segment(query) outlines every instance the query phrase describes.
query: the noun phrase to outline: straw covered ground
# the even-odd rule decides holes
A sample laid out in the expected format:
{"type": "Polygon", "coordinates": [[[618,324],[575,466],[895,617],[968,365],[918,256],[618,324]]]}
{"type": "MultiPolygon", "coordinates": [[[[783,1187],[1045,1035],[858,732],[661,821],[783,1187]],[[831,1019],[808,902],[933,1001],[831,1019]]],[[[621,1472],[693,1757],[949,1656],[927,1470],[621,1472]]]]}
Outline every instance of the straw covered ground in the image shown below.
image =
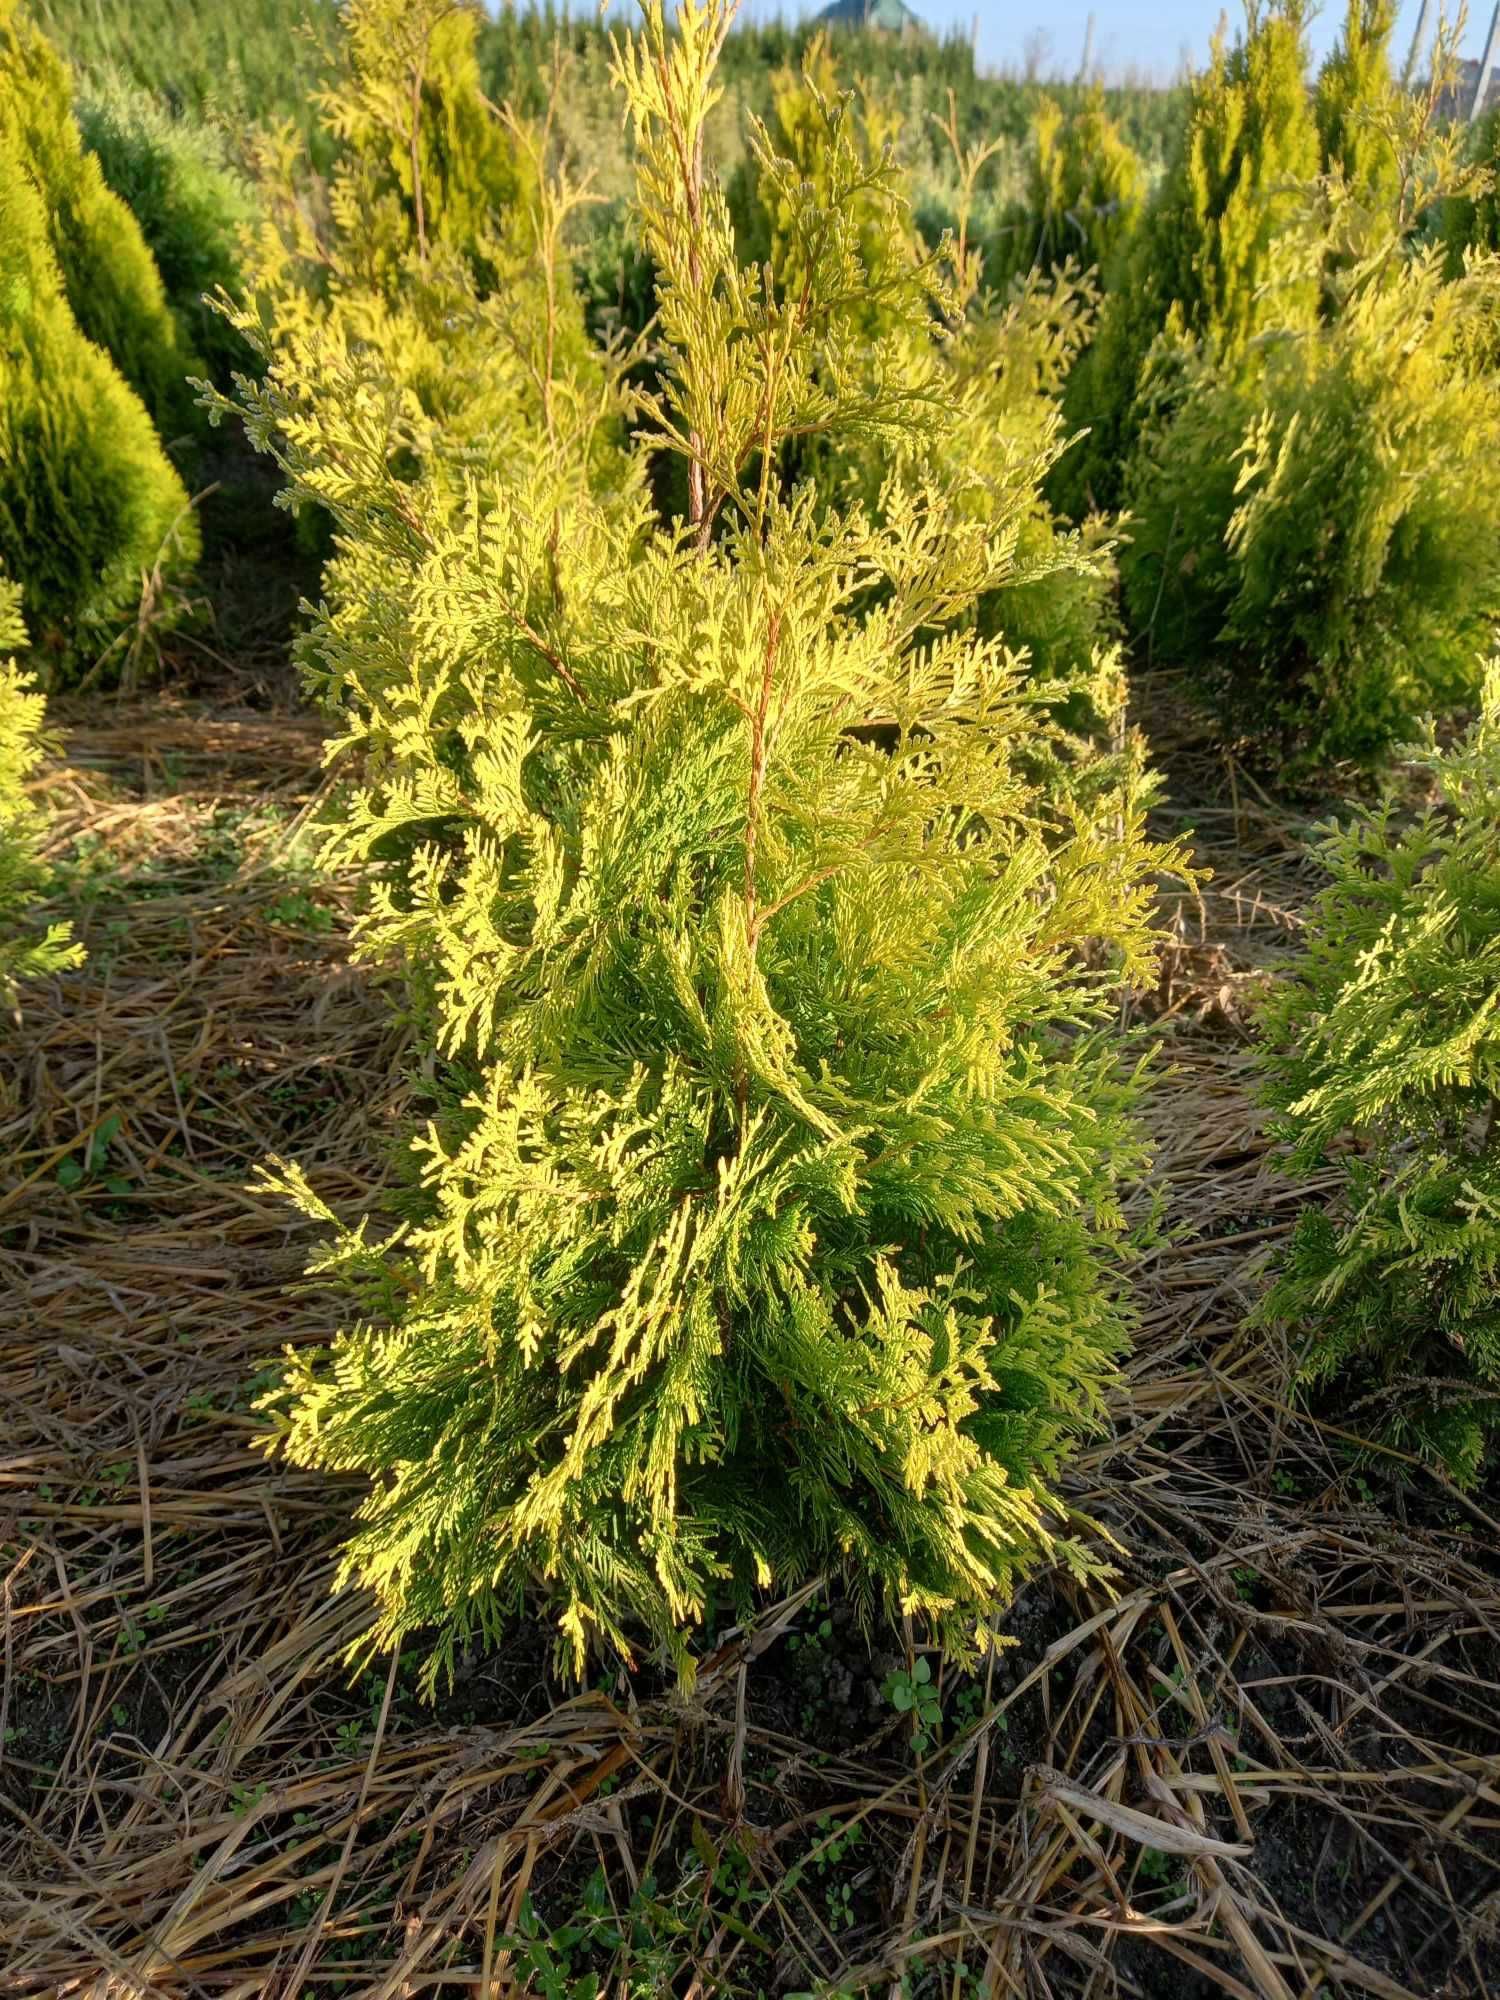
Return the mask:
{"type": "Polygon", "coordinates": [[[406,1051],[396,992],[348,959],[357,883],[319,877],[303,837],[322,780],[320,729],[273,690],[227,685],[195,700],[139,699],[79,715],[46,779],[62,888],[90,952],[85,970],[32,994],[0,1046],[0,1355],[4,1685],[0,1693],[0,1993],[19,1996],[209,1996],[608,1995],[1151,1996],[1481,1996],[1500,1992],[1500,1531],[1485,1493],[1463,1498],[1425,1471],[1358,1453],[1356,1412],[1296,1412],[1282,1346],[1241,1326],[1263,1263],[1303,1198],[1272,1174],[1247,1090],[1246,989],[1289,938],[1315,881],[1297,811],[1266,799],[1203,742],[1159,682],[1145,708],[1172,777],[1171,820],[1196,826],[1215,881],[1169,908],[1178,936],[1153,1012],[1176,1068],[1157,1093],[1158,1170],[1168,1230],[1140,1267],[1141,1333],[1113,1431],[1076,1465],[1072,1495],[1122,1546],[1113,1596],[1038,1579],[1004,1615],[1005,1648],[978,1682],[956,1681],[890,1634],[865,1643],[836,1592],[811,1587],[721,1641],[689,1702],[643,1675],[574,1690],[553,1680],[540,1630],[475,1660],[435,1711],[417,1703],[408,1659],[351,1683],[338,1658],[364,1610],[327,1589],[350,1491],[254,1452],[254,1379],[284,1342],[322,1342],[339,1322],[336,1301],[295,1287],[313,1232],[246,1184],[268,1154],[295,1156],[336,1209],[379,1213],[390,1182],[390,1137],[423,1084],[406,1051]]]}

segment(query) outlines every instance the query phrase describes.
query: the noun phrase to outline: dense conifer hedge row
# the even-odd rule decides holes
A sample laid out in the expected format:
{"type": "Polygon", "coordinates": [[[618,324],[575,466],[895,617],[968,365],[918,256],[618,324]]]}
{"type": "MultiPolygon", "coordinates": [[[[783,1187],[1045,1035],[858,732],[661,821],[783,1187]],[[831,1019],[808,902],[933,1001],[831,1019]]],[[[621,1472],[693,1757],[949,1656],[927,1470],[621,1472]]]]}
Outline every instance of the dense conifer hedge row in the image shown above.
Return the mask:
{"type": "Polygon", "coordinates": [[[105,656],[123,621],[196,554],[197,530],[186,489],[164,448],[161,427],[171,436],[190,418],[192,358],[136,220],[84,149],[72,108],[72,84],[58,55],[11,0],[0,0],[0,563],[17,586],[40,669],[53,684],[105,656]]]}
{"type": "MultiPolygon", "coordinates": [[[[1488,460],[1486,181],[1459,172],[1454,146],[1391,80],[1388,0],[1350,0],[1341,40],[1309,89],[1305,25],[1297,0],[1277,0],[1228,37],[1184,94],[1158,94],[1149,117],[1130,91],[1015,95],[982,83],[959,43],[912,44],[736,28],[727,38],[705,144],[726,177],[742,254],[757,259],[769,245],[745,136],[747,109],[763,115],[790,157],[804,68],[825,97],[858,78],[857,115],[874,152],[889,144],[909,179],[912,243],[929,252],[960,219],[1000,305],[1017,279],[1030,286],[1029,323],[1047,328],[1048,403],[1061,387],[1067,424],[1085,433],[1048,476],[1055,509],[1101,543],[1098,509],[1129,511],[1122,604],[1135,650],[1193,672],[1233,732],[1253,717],[1267,756],[1376,761],[1429,709],[1472,698],[1493,598],[1488,460]],[[1364,461],[1330,517],[1320,495],[1352,451],[1364,461]]],[[[223,140],[107,80],[109,10],[84,23],[54,4],[49,14],[92,78],[81,107],[88,154],[67,116],[60,64],[35,32],[8,31],[34,173],[49,176],[53,242],[80,326],[136,386],[166,439],[193,423],[181,388],[191,341],[219,380],[243,351],[200,301],[218,283],[234,291],[250,196],[225,165],[223,140]],[[164,289],[102,181],[129,197],[168,283],[164,289]]],[[[541,119],[559,51],[570,81],[550,96],[549,141],[609,199],[574,218],[571,248],[592,331],[643,329],[653,307],[652,270],[629,211],[630,149],[608,104],[608,42],[598,27],[509,11],[492,23],[458,9],[434,34],[416,105],[417,183],[467,180],[442,192],[472,236],[515,207],[499,103],[541,119]],[[455,90],[446,45],[463,42],[470,76],[455,90]]],[[[410,146],[370,64],[371,104],[321,119],[313,84],[300,123],[272,133],[279,99],[257,56],[261,130],[237,138],[287,241],[347,195],[353,172],[386,177],[389,199],[411,178],[410,146]],[[388,134],[383,163],[370,148],[375,127],[388,134]]],[[[1061,583],[1007,600],[1012,624],[1034,654],[1081,653],[1109,615],[1109,591],[1061,583]]],[[[349,35],[316,8],[295,44],[327,87],[348,64],[349,35]]],[[[205,109],[188,37],[168,97],[205,109]]],[[[152,44],[165,71],[167,39],[142,19],[135,70],[152,44]]],[[[246,22],[247,50],[282,29],[246,22]]],[[[1038,513],[1031,536],[1042,553],[1049,533],[1038,513]]]]}
{"type": "Polygon", "coordinates": [[[196,534],[186,489],[165,455],[147,410],[106,353],[83,334],[73,314],[49,229],[47,203],[25,156],[0,135],[0,559],[18,585],[38,664],[53,682],[105,652],[124,618],[135,610],[153,572],[178,565],[191,554],[196,534]]]}

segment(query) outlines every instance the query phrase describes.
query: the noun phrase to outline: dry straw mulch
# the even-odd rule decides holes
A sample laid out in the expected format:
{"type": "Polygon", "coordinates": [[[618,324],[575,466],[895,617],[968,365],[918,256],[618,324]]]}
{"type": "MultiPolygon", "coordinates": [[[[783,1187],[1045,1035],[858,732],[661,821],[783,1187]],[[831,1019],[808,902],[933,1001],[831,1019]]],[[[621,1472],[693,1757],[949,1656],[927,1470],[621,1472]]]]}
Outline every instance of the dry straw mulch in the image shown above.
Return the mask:
{"type": "Polygon", "coordinates": [[[303,867],[298,835],[320,783],[318,728],[297,716],[153,703],[73,733],[47,782],[91,960],[83,973],[30,996],[0,1062],[4,1661],[0,1716],[0,1992],[25,1996],[585,1995],[579,1976],[628,1941],[633,1994],[1397,1996],[1500,1993],[1500,1531],[1483,1495],[1464,1499],[1416,1468],[1366,1463],[1338,1423],[1294,1410],[1279,1343],[1241,1330],[1258,1272],[1300,1199],[1272,1174],[1247,1092],[1244,990],[1293,927],[1312,883],[1297,828],[1190,738],[1173,741],[1175,782],[1218,875],[1172,911],[1179,937],[1155,1008],[1177,1067],[1156,1098],[1167,1229],[1138,1272],[1143,1324],[1113,1433],[1077,1465],[1074,1497],[1122,1546],[1113,1596],[1039,1578],[1003,1618],[1012,1640],[977,1682],[947,1686],[943,1739],[919,1750],[878,1687],[903,1650],[877,1634],[875,1662],[839,1600],[811,1587],[721,1641],[688,1701],[643,1674],[579,1692],[553,1682],[539,1632],[470,1667],[435,1712],[414,1702],[408,1662],[351,1683],[338,1658],[363,1609],[327,1589],[350,1492],[257,1455],[250,1383],[283,1342],[327,1339],[337,1304],[293,1289],[312,1237],[246,1181],[268,1153],[293,1154],[341,1211],[382,1209],[392,1135],[415,1093],[394,992],[348,961],[354,884],[322,882],[303,867]]]}

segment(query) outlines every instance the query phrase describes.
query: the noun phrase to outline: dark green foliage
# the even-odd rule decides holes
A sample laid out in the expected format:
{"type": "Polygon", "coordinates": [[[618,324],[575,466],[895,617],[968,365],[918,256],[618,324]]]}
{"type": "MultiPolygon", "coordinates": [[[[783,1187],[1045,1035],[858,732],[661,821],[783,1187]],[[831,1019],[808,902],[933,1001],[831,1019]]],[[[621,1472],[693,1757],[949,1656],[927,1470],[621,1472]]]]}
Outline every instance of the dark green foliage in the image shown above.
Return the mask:
{"type": "Polygon", "coordinates": [[[1342,1377],[1341,1423],[1442,1463],[1463,1484],[1473,1483],[1500,1423],[1500,668],[1490,668],[1481,720],[1464,740],[1444,754],[1430,744],[1418,761],[1430,796],[1415,818],[1393,801],[1327,832],[1321,852],[1332,878],[1311,915],[1305,948],[1263,1012],[1263,1059],[1275,1133],[1289,1146],[1289,1170],[1337,1181],[1331,1201],[1305,1213],[1263,1309],[1301,1336],[1303,1378],[1314,1384],[1342,1377]]]}
{"type": "Polygon", "coordinates": [[[125,619],[151,603],[159,573],[168,577],[196,554],[197,530],[186,492],[163,452],[146,410],[105,353],[84,338],[72,316],[50,244],[44,203],[25,166],[0,136],[0,564],[21,587],[24,616],[36,647],[35,662],[51,683],[90,664],[125,619]]]}
{"type": "Polygon", "coordinates": [[[1478,184],[1454,193],[1442,203],[1441,233],[1449,255],[1450,270],[1457,272],[1462,266],[1464,254],[1470,249],[1500,250],[1500,188],[1495,177],[1500,166],[1500,105],[1496,105],[1475,121],[1469,133],[1468,157],[1482,177],[1478,184]]]}
{"type": "Polygon", "coordinates": [[[241,284],[239,233],[252,223],[257,209],[249,183],[229,160],[226,140],[219,129],[167,110],[160,100],[118,84],[89,90],[78,102],[77,115],[84,144],[98,161],[107,185],[129,208],[153,257],[185,346],[201,358],[211,378],[227,387],[230,369],[249,366],[251,352],[222,315],[204,301],[219,290],[237,297],[241,284]]]}
{"type": "MultiPolygon", "coordinates": [[[[1050,98],[1069,116],[1087,106],[1097,95],[1094,84],[1037,81],[979,71],[967,35],[902,38],[845,29],[827,37],[815,22],[759,22],[739,19],[726,38],[720,73],[721,86],[735,107],[732,125],[741,130],[746,113],[768,120],[772,113],[777,76],[802,74],[817,39],[827,39],[839,89],[862,87],[917,107],[910,128],[918,146],[908,164],[920,178],[924,169],[946,170],[948,143],[929,123],[928,114],[947,121],[951,98],[960,137],[967,147],[997,135],[1017,147],[1026,144],[1039,103],[1050,98]]],[[[480,57],[487,93],[495,102],[512,101],[530,115],[541,117],[547,103],[554,50],[558,44],[592,76],[601,73],[597,57],[612,33],[635,33],[631,20],[601,25],[591,7],[564,12],[551,5],[499,8],[481,34],[480,57]]],[[[1160,163],[1168,154],[1184,108],[1182,89],[1124,84],[1102,90],[1103,105],[1130,149],[1148,163],[1160,163]]]]}
{"type": "MultiPolygon", "coordinates": [[[[182,0],[34,0],[40,24],[94,87],[122,77],[180,112],[221,125],[233,133],[291,122],[325,169],[331,160],[314,95],[330,73],[338,37],[338,0],[239,0],[233,5],[184,5],[182,0]]],[[[835,43],[840,79],[911,90],[926,110],[945,114],[951,89],[966,143],[995,132],[1021,145],[1044,93],[1071,111],[1087,99],[1091,87],[983,75],[977,68],[965,35],[898,41],[880,35],[843,31],[835,43]]],[[[560,8],[551,1],[543,6],[496,6],[480,26],[479,53],[484,91],[497,104],[511,102],[527,117],[540,118],[547,109],[555,52],[576,62],[588,93],[604,99],[605,124],[619,127],[607,102],[608,38],[617,24],[601,23],[593,7],[560,8]]],[[[740,22],[726,39],[721,80],[740,108],[764,116],[770,107],[770,80],[780,69],[800,70],[816,29],[810,24],[740,22]]],[[[1105,100],[1128,145],[1150,163],[1165,158],[1183,109],[1180,89],[1123,84],[1105,90],[1105,100]]],[[[940,139],[931,143],[930,164],[940,167],[946,150],[940,139]]]]}
{"type": "Polygon", "coordinates": [[[140,229],[124,202],[107,187],[98,161],[86,152],[72,110],[72,83],[60,57],[13,0],[0,0],[0,140],[20,161],[43,195],[46,226],[72,312],[84,336],[107,353],[142,400],[159,431],[170,441],[192,425],[192,396],[187,377],[200,369],[168,305],[160,277],[140,229]]]}
{"type": "Polygon", "coordinates": [[[638,337],[644,334],[655,312],[655,275],[651,260],[640,240],[635,218],[628,204],[618,201],[597,212],[577,252],[575,268],[590,332],[598,339],[607,340],[613,335],[638,337]]]}
{"type": "Polygon", "coordinates": [[[64,51],[91,93],[125,84],[162,103],[171,115],[244,136],[254,125],[292,121],[316,150],[321,142],[315,95],[327,72],[326,52],[336,36],[338,0],[202,0],[202,4],[184,4],[184,0],[33,0],[33,14],[56,47],[64,51]]]}

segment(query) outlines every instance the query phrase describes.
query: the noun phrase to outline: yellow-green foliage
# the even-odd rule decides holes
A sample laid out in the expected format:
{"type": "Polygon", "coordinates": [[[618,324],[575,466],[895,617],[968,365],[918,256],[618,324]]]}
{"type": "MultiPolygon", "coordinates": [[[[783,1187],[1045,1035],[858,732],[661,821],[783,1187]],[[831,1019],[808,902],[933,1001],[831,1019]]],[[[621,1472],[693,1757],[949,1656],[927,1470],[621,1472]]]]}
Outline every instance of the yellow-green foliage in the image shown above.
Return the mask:
{"type": "Polygon", "coordinates": [[[1474,694],[1480,658],[1500,610],[1500,383],[1483,361],[1484,334],[1500,299],[1500,261],[1477,259],[1463,278],[1445,284],[1438,250],[1407,256],[1394,244],[1356,273],[1333,320],[1261,340],[1252,369],[1207,354],[1188,363],[1180,391],[1160,422],[1148,426],[1126,486],[1133,526],[1122,564],[1130,619],[1158,657],[1190,669],[1230,723],[1258,736],[1267,755],[1297,748],[1305,758],[1375,760],[1428,712],[1450,710],[1474,694]]]}
{"type": "MultiPolygon", "coordinates": [[[[82,955],[65,923],[56,923],[39,932],[29,912],[43,875],[35,854],[43,823],[42,815],[26,794],[25,783],[41,760],[45,701],[11,656],[0,660],[0,1000],[14,1008],[19,983],[80,963],[82,955]]],[[[18,587],[0,574],[0,654],[10,654],[26,645],[18,587]]]]}
{"type": "Polygon", "coordinates": [[[404,399],[405,451],[421,451],[429,468],[446,463],[457,497],[471,453],[485,453],[516,427],[511,362],[502,351],[524,303],[549,327],[557,361],[586,366],[583,311],[559,239],[540,257],[531,230],[571,228],[583,195],[575,188],[559,209],[536,196],[547,138],[487,104],[480,91],[474,57],[475,12],[440,0],[352,0],[344,12],[339,77],[318,101],[336,156],[326,200],[290,128],[263,143],[259,176],[266,213],[251,248],[247,278],[257,321],[290,360],[288,375],[306,381],[327,370],[366,369],[380,397],[404,399]],[[555,279],[555,296],[545,296],[546,271],[555,279]]]}
{"type": "Polygon", "coordinates": [[[23,163],[0,136],[0,564],[20,587],[24,614],[46,676],[53,683],[103,650],[120,620],[139,608],[144,577],[160,569],[168,574],[192,560],[197,550],[196,526],[183,485],[166,459],[145,408],[106,355],[83,336],[72,316],[50,243],[44,202],[23,163]]]}
{"type": "MultiPolygon", "coordinates": [[[[725,0],[684,0],[672,30],[650,0],[641,36],[616,53],[638,145],[640,236],[658,274],[660,390],[643,398],[649,438],[610,456],[618,372],[573,361],[528,297],[487,301],[517,420],[470,452],[462,505],[396,367],[304,328],[251,393],[251,426],[338,523],[338,601],[319,617],[308,658],[368,756],[331,835],[336,853],[385,864],[362,944],[409,967],[437,1022],[439,1115],[418,1143],[426,1207],[384,1244],[343,1228],[329,1255],[363,1302],[331,1353],[292,1352],[270,1442],[292,1459],[369,1478],[341,1575],[374,1590],[374,1645],[435,1628],[434,1675],[542,1590],[573,1667],[594,1647],[656,1646],[690,1674],[698,1629],[758,1590],[835,1566],[868,1602],[926,1617],[960,1649],[1035,1562],[1097,1567],[1057,1495],[1057,1470],[1075,1439],[1098,1423],[1125,1329],[1113,1278],[1120,1179],[1142,1163],[1131,1080],[1107,1024],[1118,979],[1150,976],[1153,849],[1132,809],[1107,822],[1055,806],[1027,773],[1039,701],[1003,645],[973,633],[974,602],[1006,578],[1050,445],[986,472],[983,514],[920,467],[950,415],[951,387],[926,329],[948,294],[934,271],[907,262],[880,300],[888,336],[871,347],[858,202],[891,186],[837,127],[821,192],[753,130],[762,181],[803,251],[803,285],[785,297],[737,259],[726,201],[698,143],[713,106],[725,0]],[[796,449],[811,437],[888,441],[880,516],[791,482],[796,449]],[[642,459],[663,447],[688,460],[685,519],[662,523],[646,503],[642,459]]],[[[563,197],[534,194],[530,238],[546,250],[563,197]]],[[[300,1172],[279,1179],[311,1212],[335,1221],[300,1172]]],[[[559,298],[544,257],[536,295],[559,298]]]]}
{"type": "MultiPolygon", "coordinates": [[[[861,308],[872,336],[887,332],[897,315],[884,310],[886,292],[903,284],[919,248],[906,203],[892,201],[888,178],[882,182],[878,169],[893,160],[902,122],[899,110],[872,87],[851,94],[840,90],[835,62],[827,35],[815,36],[800,71],[784,66],[773,78],[768,130],[778,158],[792,162],[799,171],[798,197],[804,185],[825,201],[833,198],[834,155],[830,137],[831,114],[849,127],[871,172],[863,184],[849,190],[849,220],[866,284],[861,308]]],[[[764,173],[756,156],[744,158],[729,184],[727,196],[735,223],[739,254],[749,265],[768,264],[781,291],[794,295],[807,279],[811,246],[799,239],[796,224],[800,212],[777,178],[764,173]]]]}
{"type": "Polygon", "coordinates": [[[1394,0],[1347,0],[1343,36],[1322,67],[1317,84],[1315,107],[1323,171],[1338,175],[1353,198],[1368,209],[1393,213],[1401,196],[1401,159],[1397,136],[1400,120],[1399,93],[1391,68],[1390,47],[1395,18],[1394,0]]]}
{"type": "MultiPolygon", "coordinates": [[[[942,350],[951,381],[951,419],[928,454],[930,470],[939,477],[945,464],[956,478],[970,483],[970,504],[984,510],[988,484],[1004,486],[1020,453],[1040,449],[1052,463],[1067,444],[1061,420],[1061,388],[1094,320],[1095,294],[1067,269],[1014,282],[1002,298],[978,289],[981,267],[976,260],[954,266],[961,311],[942,350]]],[[[1076,682],[1080,692],[1097,674],[1102,657],[1118,655],[1114,548],[1105,519],[1093,515],[1076,531],[1058,519],[1038,485],[1018,533],[1014,571],[1004,586],[984,594],[975,609],[978,630],[1003,639],[1078,713],[1077,698],[1061,691],[1076,682]]]]}
{"type": "Polygon", "coordinates": [[[1069,260],[1084,270],[1108,267],[1138,224],[1149,184],[1145,164],[1131,147],[1107,109],[1103,91],[1097,87],[1070,112],[1046,95],[1039,101],[1033,119],[1025,210],[1006,225],[1010,268],[1049,270],[1069,260]]]}
{"type": "Polygon", "coordinates": [[[13,0],[0,0],[0,145],[19,160],[42,194],[49,242],[61,272],[69,306],[83,334],[110,357],[143,402],[157,427],[169,441],[192,423],[192,397],[187,378],[200,366],[184,341],[141,230],[123,201],[107,187],[98,161],[85,150],[73,112],[70,78],[60,57],[13,0]]]}
{"type": "MultiPolygon", "coordinates": [[[[870,373],[894,362],[919,378],[936,369],[931,391],[945,410],[940,427],[815,437],[801,448],[798,467],[829,498],[859,501],[877,515],[892,472],[936,482],[966,511],[988,519],[996,495],[1010,492],[1020,467],[1052,462],[1061,446],[1060,392],[1092,325],[1093,291],[1070,270],[1029,275],[996,294],[985,285],[985,261],[972,234],[976,186],[996,147],[965,147],[956,128],[949,131],[956,228],[934,248],[911,223],[910,176],[895,163],[895,111],[874,92],[840,93],[826,43],[816,41],[803,74],[777,75],[769,149],[740,169],[731,197],[746,260],[766,266],[782,300],[797,298],[816,244],[798,238],[803,209],[783,194],[782,160],[790,159],[798,171],[797,201],[808,187],[823,200],[851,151],[863,170],[848,211],[862,276],[861,314],[871,342],[870,373]],[[930,268],[939,311],[913,321],[891,306],[921,268],[930,268]]],[[[1003,639],[1045,677],[1074,689],[1075,720],[1082,686],[1114,685],[1114,664],[1100,681],[1100,654],[1110,635],[1111,564],[1099,523],[1080,536],[1062,534],[1035,483],[1018,527],[1007,584],[982,596],[973,613],[980,631],[1003,639]]]]}
{"type": "Polygon", "coordinates": [[[1442,753],[1430,739],[1418,762],[1429,795],[1416,816],[1393,799],[1327,832],[1321,853],[1332,877],[1310,916],[1305,947],[1269,1002],[1262,1022],[1267,1095],[1291,1170],[1333,1186],[1332,1199],[1305,1212],[1263,1310],[1301,1335],[1303,1377],[1314,1383],[1342,1376],[1341,1423],[1442,1462],[1464,1484],[1475,1480],[1500,1423],[1500,777],[1500,664],[1486,678],[1482,717],[1466,739],[1442,753]]]}
{"type": "MultiPolygon", "coordinates": [[[[525,526],[533,562],[560,511],[571,512],[588,489],[610,496],[626,521],[640,519],[645,505],[641,472],[621,450],[629,416],[618,365],[584,343],[564,240],[581,196],[560,173],[536,180],[529,212],[517,219],[537,248],[535,261],[503,293],[480,299],[471,273],[451,267],[442,283],[428,275],[404,287],[422,309],[440,295],[445,319],[429,337],[416,310],[386,310],[366,295],[336,293],[330,306],[309,311],[306,296],[293,286],[276,300],[286,318],[265,328],[266,299],[232,315],[233,323],[258,351],[265,379],[242,386],[239,403],[216,398],[216,417],[243,415],[252,441],[279,460],[293,504],[314,503],[334,522],[331,554],[323,570],[323,615],[299,651],[310,695],[347,721],[341,750],[357,746],[365,769],[427,798],[446,733],[469,728],[457,656],[451,684],[435,699],[431,650],[440,641],[412,573],[412,562],[453,534],[474,561],[525,526]],[[527,493],[535,514],[523,524],[516,512],[516,494],[527,493]]],[[[353,826],[387,854],[427,832],[422,812],[366,821],[355,803],[353,826]]],[[[464,617],[484,610],[477,595],[464,617]]]]}
{"type": "Polygon", "coordinates": [[[1052,486],[1067,512],[1078,518],[1090,507],[1117,507],[1154,351],[1199,339],[1232,356],[1265,327],[1305,325],[1317,311],[1318,287],[1312,274],[1285,275],[1282,239],[1296,227],[1306,202],[1305,187],[1319,172],[1319,139],[1305,77],[1306,51],[1301,0],[1279,0],[1262,10],[1252,6],[1243,36],[1232,46],[1217,36],[1209,69],[1194,79],[1183,135],[1169,168],[1108,279],[1097,338],[1070,380],[1065,408],[1070,422],[1091,427],[1082,451],[1065,460],[1052,486]]]}
{"type": "Polygon", "coordinates": [[[342,13],[338,76],[315,96],[322,125],[337,152],[329,186],[323,190],[291,126],[264,143],[259,178],[272,214],[258,242],[255,276],[281,295],[292,282],[316,297],[362,295],[394,306],[430,268],[457,258],[475,276],[482,291],[493,290],[505,263],[508,217],[528,208],[537,170],[510,125],[483,96],[475,53],[478,11],[452,0],[352,0],[342,13]]]}
{"type": "Polygon", "coordinates": [[[1390,14],[1383,0],[1352,0],[1342,41],[1325,67],[1316,99],[1325,171],[1288,188],[1281,236],[1267,246],[1252,338],[1216,320],[1190,339],[1160,341],[1130,414],[1135,433],[1122,477],[1132,524],[1122,563],[1128,621],[1151,655],[1193,673],[1231,727],[1257,738],[1264,757],[1375,762],[1422,718],[1469,700],[1500,606],[1500,413],[1492,359],[1500,263],[1477,255],[1448,282],[1441,253],[1421,247],[1425,213],[1464,178],[1458,137],[1437,118],[1446,43],[1435,56],[1433,84],[1419,94],[1397,91],[1389,74],[1390,14]]]}
{"type": "Polygon", "coordinates": [[[525,163],[483,96],[476,53],[479,9],[449,0],[357,0],[343,15],[347,69],[341,81],[318,98],[324,122],[343,150],[334,180],[334,214],[353,209],[367,234],[371,282],[379,284],[382,261],[414,241],[420,255],[439,242],[483,268],[496,223],[524,199],[528,178],[525,163]]]}

